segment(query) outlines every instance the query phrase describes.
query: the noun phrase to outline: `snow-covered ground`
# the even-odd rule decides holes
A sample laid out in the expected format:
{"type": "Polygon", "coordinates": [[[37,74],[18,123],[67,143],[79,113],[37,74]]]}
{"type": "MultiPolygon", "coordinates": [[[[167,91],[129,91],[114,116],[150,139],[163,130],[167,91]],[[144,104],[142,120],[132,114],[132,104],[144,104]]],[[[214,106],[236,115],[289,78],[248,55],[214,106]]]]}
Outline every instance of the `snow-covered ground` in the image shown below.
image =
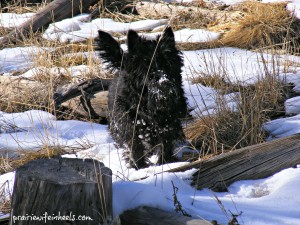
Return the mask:
{"type": "MultiPolygon", "coordinates": [[[[300,167],[283,170],[266,179],[239,181],[229,186],[229,192],[215,193],[208,189],[196,190],[190,186],[190,179],[195,170],[178,173],[165,173],[157,175],[157,173],[186,163],[175,163],[138,170],[126,168],[125,163],[122,159],[122,149],[116,149],[105,125],[76,121],[57,121],[52,115],[42,111],[30,111],[22,113],[2,114],[1,122],[5,121],[11,125],[16,125],[18,129],[6,129],[1,125],[0,145],[2,150],[33,150],[39,146],[48,145],[86,146],[86,150],[82,150],[75,155],[67,155],[63,157],[93,158],[101,161],[113,171],[113,210],[115,216],[127,209],[131,209],[143,205],[156,207],[173,212],[174,208],[172,197],[173,191],[172,182],[179,188],[178,198],[186,211],[193,216],[209,220],[215,219],[221,224],[227,224],[231,212],[235,214],[243,213],[238,217],[240,224],[259,225],[298,225],[300,221],[300,198],[298,192],[300,181],[300,167]],[[148,178],[140,181],[131,181],[148,176],[148,178]],[[222,202],[222,206],[218,204],[218,200],[222,202]],[[226,212],[222,210],[223,206],[226,212]]],[[[7,194],[12,192],[14,173],[10,173],[0,176],[0,187],[5,188],[7,194]]],[[[295,123],[287,125],[283,122],[278,123],[281,129],[285,127],[290,131],[289,126],[299,133],[299,115],[295,123]]],[[[275,133],[277,128],[273,128],[275,133]]]]}
{"type": "MultiPolygon", "coordinates": [[[[107,126],[93,123],[71,120],[58,121],[52,114],[39,110],[35,110],[19,113],[5,113],[0,110],[0,150],[3,154],[8,151],[10,156],[17,151],[33,151],[45,146],[77,147],[81,149],[77,154],[63,156],[66,157],[93,158],[101,161],[113,171],[113,213],[117,215],[128,209],[143,205],[153,206],[170,211],[174,211],[172,180],[178,189],[178,198],[184,208],[190,215],[208,220],[216,220],[221,224],[227,224],[230,217],[230,211],[235,214],[243,213],[238,218],[240,224],[251,225],[300,225],[300,199],[298,191],[300,184],[300,167],[283,170],[268,178],[257,180],[238,181],[229,186],[229,192],[215,193],[208,189],[200,190],[195,190],[189,183],[194,170],[178,173],[166,173],[154,175],[158,172],[184,164],[185,163],[174,163],[140,170],[128,169],[121,157],[123,149],[117,149],[109,134],[107,126]],[[150,177],[140,181],[132,181],[146,176],[150,177]],[[219,199],[223,206],[219,204],[219,199]]],[[[300,92],[300,69],[299,64],[300,58],[296,56],[260,54],[245,50],[234,48],[220,48],[211,50],[183,51],[184,63],[183,71],[184,87],[190,106],[194,108],[193,115],[198,116],[214,112],[218,95],[213,88],[192,84],[191,79],[197,74],[218,74],[233,81],[247,85],[263,78],[264,74],[260,74],[264,65],[271,71],[278,71],[282,79],[295,85],[294,90],[300,92]],[[297,62],[291,65],[286,69],[286,62],[297,62]]],[[[52,24],[44,34],[44,38],[70,42],[96,36],[98,29],[114,32],[125,33],[129,29],[152,31],[156,27],[167,24],[168,20],[146,20],[128,24],[114,22],[110,19],[102,19],[90,20],[89,15],[81,15],[76,17],[52,24]]],[[[25,71],[18,76],[33,78],[37,72],[44,71],[48,74],[55,74],[60,68],[47,69],[42,67],[34,67],[33,60],[42,52],[53,50],[32,47],[7,48],[0,51],[0,75],[11,76],[13,71],[25,71]]],[[[300,132],[300,98],[296,97],[285,102],[286,113],[294,116],[271,121],[265,124],[264,128],[270,132],[272,138],[283,137],[300,132]]],[[[175,33],[177,42],[206,41],[210,39],[218,38],[218,34],[202,30],[185,29],[175,33]]],[[[11,193],[14,180],[14,172],[0,176],[0,188],[4,188],[7,194],[11,193]]],[[[9,22],[11,27],[22,22],[26,15],[15,17],[1,13],[0,18],[0,26],[9,22]]],[[[89,69],[84,65],[63,69],[77,77],[89,69]]],[[[234,109],[238,93],[232,93],[225,96],[228,107],[234,109]]],[[[152,38],[158,33],[142,33],[152,38]]],[[[297,5],[297,0],[290,3],[297,5]]],[[[226,0],[227,4],[234,1],[226,0]]]]}

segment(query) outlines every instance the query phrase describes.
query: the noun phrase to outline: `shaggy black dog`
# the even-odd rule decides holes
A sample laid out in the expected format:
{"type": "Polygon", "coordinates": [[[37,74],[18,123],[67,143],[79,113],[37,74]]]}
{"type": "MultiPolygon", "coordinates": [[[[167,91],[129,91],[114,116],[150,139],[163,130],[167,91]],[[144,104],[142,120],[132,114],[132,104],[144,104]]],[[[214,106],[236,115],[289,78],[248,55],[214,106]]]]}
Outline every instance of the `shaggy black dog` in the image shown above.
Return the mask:
{"type": "Polygon", "coordinates": [[[176,49],[173,31],[169,26],[156,40],[147,40],[143,37],[139,37],[135,31],[129,30],[127,38],[128,51],[124,53],[119,44],[110,34],[99,30],[99,38],[98,43],[101,57],[109,66],[111,70],[117,71],[117,74],[109,89],[109,101],[108,106],[109,110],[110,130],[112,136],[118,146],[126,148],[125,157],[130,166],[137,168],[141,168],[147,166],[150,162],[151,155],[157,156],[159,164],[173,159],[173,150],[179,142],[184,140],[184,137],[180,118],[184,118],[187,113],[187,106],[182,85],[181,68],[183,64],[181,54],[181,52],[176,49]]]}

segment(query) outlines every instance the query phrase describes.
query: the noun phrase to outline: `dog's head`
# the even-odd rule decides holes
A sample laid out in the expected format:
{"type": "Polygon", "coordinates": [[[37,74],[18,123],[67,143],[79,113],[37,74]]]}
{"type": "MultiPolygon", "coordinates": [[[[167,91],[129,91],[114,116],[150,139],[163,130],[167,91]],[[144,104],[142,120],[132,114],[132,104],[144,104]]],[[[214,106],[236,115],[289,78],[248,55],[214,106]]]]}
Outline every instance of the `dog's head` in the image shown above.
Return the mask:
{"type": "Polygon", "coordinates": [[[143,37],[140,37],[135,31],[131,30],[128,31],[127,38],[128,51],[124,53],[118,42],[109,34],[100,30],[98,44],[100,50],[100,55],[104,61],[108,63],[111,69],[124,70],[128,73],[143,76],[148,75],[150,80],[153,73],[157,75],[162,74],[172,77],[176,79],[180,76],[182,64],[183,65],[180,51],[176,50],[175,43],[174,34],[171,28],[169,27],[164,30],[162,35],[157,37],[155,40],[148,40],[143,37]]]}

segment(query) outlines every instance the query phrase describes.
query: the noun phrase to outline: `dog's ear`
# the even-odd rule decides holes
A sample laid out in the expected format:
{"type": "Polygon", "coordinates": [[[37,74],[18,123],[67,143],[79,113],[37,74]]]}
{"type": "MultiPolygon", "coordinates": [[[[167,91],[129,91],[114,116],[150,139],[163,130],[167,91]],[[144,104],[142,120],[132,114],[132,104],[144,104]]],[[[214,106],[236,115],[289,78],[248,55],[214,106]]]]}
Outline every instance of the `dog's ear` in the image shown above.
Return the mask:
{"type": "Polygon", "coordinates": [[[99,50],[100,50],[100,55],[103,60],[108,63],[114,68],[112,69],[117,69],[121,67],[123,52],[121,48],[119,43],[109,34],[103,31],[99,30],[98,33],[99,33],[99,37],[97,42],[99,50]]]}
{"type": "Polygon", "coordinates": [[[128,51],[131,52],[135,49],[136,45],[139,43],[140,39],[140,38],[137,33],[137,32],[133,30],[129,30],[127,35],[127,39],[128,51]]]}
{"type": "Polygon", "coordinates": [[[174,49],[175,47],[175,39],[174,34],[171,27],[167,27],[160,38],[160,40],[159,40],[161,45],[165,50],[170,49],[174,49]]]}

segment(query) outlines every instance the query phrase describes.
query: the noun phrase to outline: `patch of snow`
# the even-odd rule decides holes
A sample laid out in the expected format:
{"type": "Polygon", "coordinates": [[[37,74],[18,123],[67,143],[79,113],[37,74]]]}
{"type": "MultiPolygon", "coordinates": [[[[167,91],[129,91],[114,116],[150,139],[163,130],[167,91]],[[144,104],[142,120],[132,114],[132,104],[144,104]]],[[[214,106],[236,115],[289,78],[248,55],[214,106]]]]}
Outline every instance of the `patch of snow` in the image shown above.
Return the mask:
{"type": "Polygon", "coordinates": [[[76,65],[78,66],[73,66],[65,68],[66,67],[53,67],[49,68],[45,67],[36,67],[29,70],[17,76],[17,77],[28,78],[37,78],[40,76],[55,76],[53,77],[66,76],[76,78],[80,78],[85,77],[85,75],[93,73],[94,74],[98,72],[96,71],[95,71],[90,67],[86,65],[76,65]]]}
{"type": "Polygon", "coordinates": [[[89,38],[94,38],[98,36],[98,30],[102,30],[104,31],[111,32],[126,33],[130,29],[138,31],[141,30],[150,30],[156,27],[167,23],[167,19],[153,20],[146,20],[138,21],[130,23],[126,23],[116,22],[111,19],[105,18],[99,18],[89,21],[90,17],[85,14],[83,15],[76,16],[70,19],[66,19],[55,23],[50,24],[48,29],[44,32],[43,37],[48,40],[58,40],[61,42],[76,42],[85,40],[89,38]]]}
{"type": "Polygon", "coordinates": [[[300,115],[297,115],[295,116],[273,120],[264,124],[264,129],[266,129],[269,133],[270,131],[270,138],[277,138],[286,137],[295,134],[300,133],[300,115]]]}
{"type": "Polygon", "coordinates": [[[25,47],[7,48],[0,50],[0,74],[9,72],[14,71],[18,71],[32,67],[34,64],[33,60],[40,55],[51,49],[47,48],[41,48],[36,46],[33,46],[29,47],[25,47]]]}
{"type": "Polygon", "coordinates": [[[0,27],[9,28],[13,28],[17,27],[21,25],[31,18],[31,17],[35,15],[35,13],[26,13],[22,14],[10,13],[0,13],[0,27]]]}
{"type": "MultiPolygon", "coordinates": [[[[189,43],[202,42],[206,42],[216,40],[219,38],[220,34],[220,33],[210,31],[203,29],[191,29],[187,28],[185,29],[179,30],[174,32],[175,40],[178,43],[189,43]]],[[[142,33],[143,36],[149,39],[155,39],[157,36],[162,34],[162,32],[157,32],[153,33],[142,33]]]]}
{"type": "Polygon", "coordinates": [[[2,133],[0,136],[0,151],[4,152],[8,151],[12,153],[15,151],[32,151],[37,150],[46,145],[49,146],[75,147],[82,148],[82,146],[89,146],[101,143],[109,143],[110,137],[107,131],[107,126],[91,123],[73,120],[63,121],[56,120],[52,114],[38,110],[32,110],[22,113],[3,113],[0,115],[0,119],[21,129],[23,129],[19,132],[13,133],[2,133]]]}
{"type": "Polygon", "coordinates": [[[294,97],[286,100],[284,104],[285,108],[285,111],[287,115],[291,115],[300,114],[300,96],[296,96],[298,97],[294,97]]]}

